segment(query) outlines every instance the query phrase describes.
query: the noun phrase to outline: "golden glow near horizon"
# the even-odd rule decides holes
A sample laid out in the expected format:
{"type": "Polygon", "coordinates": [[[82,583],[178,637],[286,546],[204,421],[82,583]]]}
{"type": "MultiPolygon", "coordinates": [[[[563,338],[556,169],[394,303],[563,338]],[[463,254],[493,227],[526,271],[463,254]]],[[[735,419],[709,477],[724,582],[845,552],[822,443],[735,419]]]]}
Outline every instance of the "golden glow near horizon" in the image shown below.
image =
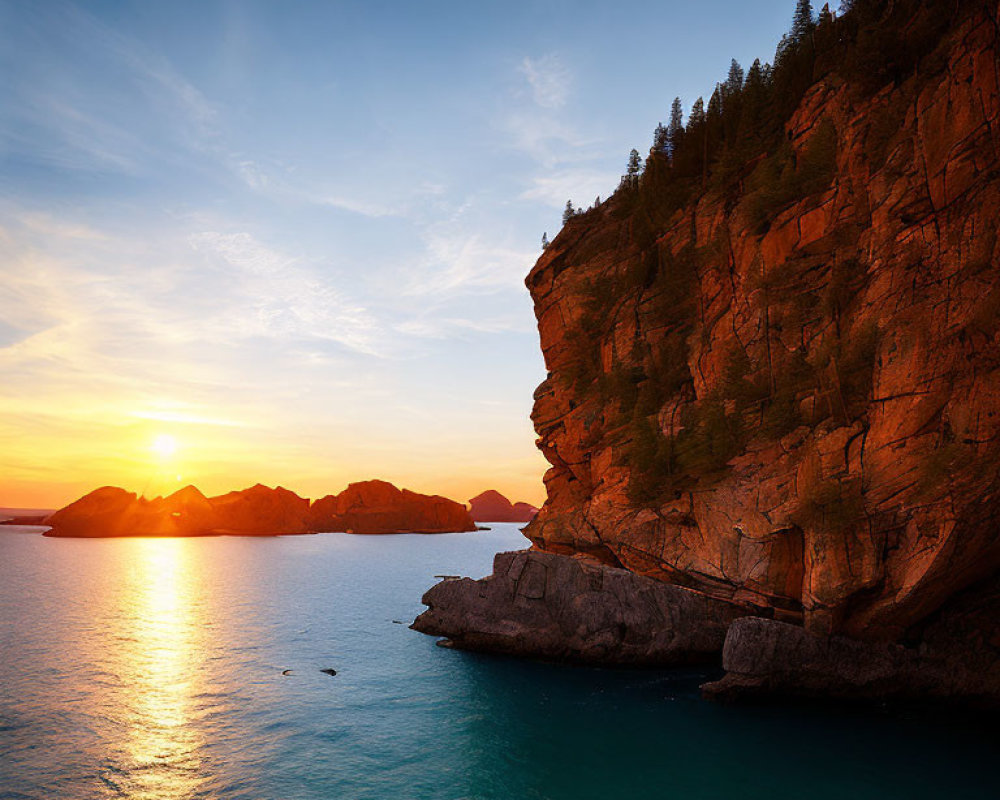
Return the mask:
{"type": "Polygon", "coordinates": [[[394,306],[381,289],[354,301],[341,294],[361,284],[325,282],[312,261],[266,246],[248,233],[212,231],[205,220],[169,221],[139,234],[14,209],[0,228],[0,255],[6,268],[0,291],[6,315],[0,335],[0,506],[50,508],[64,506],[100,486],[113,485],[151,496],[174,492],[184,481],[212,496],[259,483],[284,486],[311,499],[342,490],[349,482],[380,478],[404,488],[463,501],[492,488],[515,500],[541,504],[546,463],[536,449],[529,415],[533,390],[544,376],[528,297],[513,266],[526,271],[532,255],[513,257],[504,315],[516,304],[520,321],[482,321],[471,304],[458,317],[424,305],[405,293],[394,306]],[[516,346],[493,331],[494,323],[515,338],[516,346]]]}
{"type": "Polygon", "coordinates": [[[0,401],[0,444],[6,457],[0,463],[0,506],[59,508],[100,486],[113,485],[148,496],[167,495],[190,483],[211,496],[261,483],[284,486],[304,497],[317,498],[340,491],[350,482],[379,478],[418,492],[441,494],[463,503],[486,489],[497,489],[512,500],[540,505],[545,496],[540,477],[546,466],[541,454],[530,450],[520,455],[497,446],[497,431],[508,431],[503,441],[530,437],[530,423],[512,416],[487,413],[496,424],[471,432],[450,428],[448,418],[424,418],[414,423],[404,407],[382,422],[350,425],[283,417],[260,408],[223,409],[212,405],[162,402],[137,409],[125,398],[116,402],[110,395],[83,403],[79,394],[63,401],[54,395],[19,404],[0,401]]]}
{"type": "Polygon", "coordinates": [[[166,434],[161,434],[155,437],[151,445],[152,452],[162,460],[167,460],[174,456],[177,450],[177,440],[173,436],[166,434]]]}

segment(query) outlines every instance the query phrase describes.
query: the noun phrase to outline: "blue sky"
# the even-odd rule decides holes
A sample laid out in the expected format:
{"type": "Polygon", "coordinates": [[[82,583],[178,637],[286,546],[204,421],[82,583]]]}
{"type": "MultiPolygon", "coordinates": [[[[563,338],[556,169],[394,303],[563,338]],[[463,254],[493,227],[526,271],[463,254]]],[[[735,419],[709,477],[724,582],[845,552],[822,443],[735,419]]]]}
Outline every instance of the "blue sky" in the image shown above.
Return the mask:
{"type": "Polygon", "coordinates": [[[522,281],[537,256],[542,231],[555,235],[566,198],[585,205],[613,190],[632,146],[644,152],[675,94],[689,104],[726,75],[730,59],[770,58],[792,15],[793,1],[670,3],[243,2],[0,3],[0,370],[5,377],[0,392],[0,504],[58,504],[101,482],[166,490],[181,480],[220,491],[257,479],[315,496],[376,475],[421,491],[439,491],[463,500],[487,486],[539,503],[543,468],[528,417],[533,389],[544,376],[531,305],[522,281]],[[158,463],[147,441],[165,433],[179,442],[174,463],[158,463]]]}

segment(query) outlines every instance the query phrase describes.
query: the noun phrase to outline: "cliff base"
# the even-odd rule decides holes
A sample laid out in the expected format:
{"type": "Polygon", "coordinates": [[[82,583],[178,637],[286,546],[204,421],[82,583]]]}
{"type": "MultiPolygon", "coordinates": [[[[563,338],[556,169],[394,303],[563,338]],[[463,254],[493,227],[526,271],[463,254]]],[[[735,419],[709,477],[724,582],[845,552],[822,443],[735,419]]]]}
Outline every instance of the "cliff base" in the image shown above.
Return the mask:
{"type": "Polygon", "coordinates": [[[464,579],[443,581],[426,592],[422,600],[429,608],[414,621],[412,628],[431,635],[446,637],[457,648],[577,663],[610,665],[659,666],[717,661],[730,623],[756,611],[752,607],[717,599],[624,570],[561,555],[526,550],[497,554],[492,575],[480,580],[464,579]]]}

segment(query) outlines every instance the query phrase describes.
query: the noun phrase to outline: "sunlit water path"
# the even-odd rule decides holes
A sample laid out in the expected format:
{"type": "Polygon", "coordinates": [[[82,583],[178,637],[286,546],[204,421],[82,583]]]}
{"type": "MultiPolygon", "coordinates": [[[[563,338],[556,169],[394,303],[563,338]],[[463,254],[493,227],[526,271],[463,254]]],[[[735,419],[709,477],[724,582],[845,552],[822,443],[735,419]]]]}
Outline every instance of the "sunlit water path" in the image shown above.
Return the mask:
{"type": "Polygon", "coordinates": [[[719,706],[698,699],[699,674],[572,669],[447,651],[407,628],[435,574],[486,574],[494,552],[524,546],[514,525],[476,534],[370,537],[335,534],[277,538],[55,540],[32,534],[0,533],[0,798],[234,798],[284,800],[315,798],[677,798],[995,798],[998,736],[984,724],[934,717],[840,710],[719,706]]]}

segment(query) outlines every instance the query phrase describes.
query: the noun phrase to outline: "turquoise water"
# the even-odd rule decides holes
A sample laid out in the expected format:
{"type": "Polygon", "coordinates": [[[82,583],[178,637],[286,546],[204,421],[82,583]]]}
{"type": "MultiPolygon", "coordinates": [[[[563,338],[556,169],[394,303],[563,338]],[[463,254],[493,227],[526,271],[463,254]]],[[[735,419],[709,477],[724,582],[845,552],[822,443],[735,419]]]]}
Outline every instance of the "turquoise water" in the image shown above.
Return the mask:
{"type": "Polygon", "coordinates": [[[453,535],[364,537],[339,534],[275,538],[63,540],[0,532],[0,798],[245,798],[249,800],[477,798],[769,798],[997,798],[995,771],[1000,739],[986,724],[875,712],[787,707],[728,707],[701,701],[696,688],[704,675],[569,668],[448,651],[405,626],[421,609],[419,597],[437,574],[486,574],[494,553],[526,544],[513,524],[489,532],[453,535]]]}

